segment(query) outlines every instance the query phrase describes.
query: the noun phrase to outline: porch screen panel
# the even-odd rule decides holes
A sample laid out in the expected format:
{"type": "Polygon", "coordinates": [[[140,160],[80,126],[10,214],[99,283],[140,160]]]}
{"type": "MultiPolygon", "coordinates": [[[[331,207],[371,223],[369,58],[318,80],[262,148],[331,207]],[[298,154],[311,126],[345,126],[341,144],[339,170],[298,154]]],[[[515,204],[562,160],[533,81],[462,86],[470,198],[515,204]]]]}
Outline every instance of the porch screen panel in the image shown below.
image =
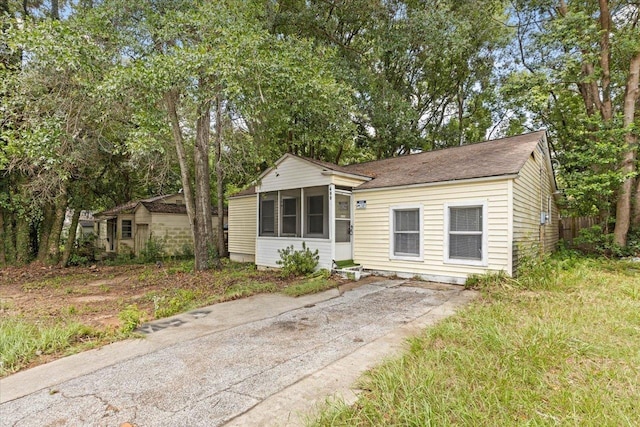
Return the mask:
{"type": "Polygon", "coordinates": [[[322,195],[308,197],[307,229],[309,234],[324,234],[324,196],[322,195]]]}
{"type": "Polygon", "coordinates": [[[288,198],[283,200],[282,227],[282,233],[286,235],[297,235],[297,199],[293,198],[288,198]]]}
{"type": "Polygon", "coordinates": [[[273,236],[276,234],[275,219],[275,207],[276,201],[274,196],[270,195],[262,195],[260,202],[259,230],[261,236],[273,236]]]}

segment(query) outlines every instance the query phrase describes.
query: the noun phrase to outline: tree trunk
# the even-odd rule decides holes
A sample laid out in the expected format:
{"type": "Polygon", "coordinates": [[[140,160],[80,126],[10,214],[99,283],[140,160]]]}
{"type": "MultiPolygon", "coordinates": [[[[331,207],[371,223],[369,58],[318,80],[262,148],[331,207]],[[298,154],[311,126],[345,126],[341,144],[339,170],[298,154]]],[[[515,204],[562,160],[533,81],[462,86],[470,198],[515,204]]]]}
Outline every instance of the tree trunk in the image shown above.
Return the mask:
{"type": "Polygon", "coordinates": [[[201,238],[196,231],[196,212],[189,168],[187,161],[184,145],[184,140],[177,111],[177,107],[179,100],[179,93],[175,90],[171,90],[165,94],[165,103],[169,120],[171,124],[172,132],[180,168],[181,180],[187,213],[194,246],[194,254],[196,267],[202,263],[202,259],[207,256],[206,252],[201,254],[199,242],[201,238]]]}
{"type": "Polygon", "coordinates": [[[635,106],[640,94],[639,86],[640,72],[640,51],[631,60],[628,78],[626,83],[623,114],[623,126],[626,131],[625,138],[625,151],[620,169],[625,177],[618,192],[618,199],[616,205],[616,222],[614,230],[614,242],[621,247],[625,247],[627,242],[627,235],[630,227],[631,213],[631,204],[633,189],[633,184],[635,179],[630,176],[635,172],[636,155],[638,142],[638,138],[632,128],[635,116],[635,106]]]}
{"type": "Polygon", "coordinates": [[[220,257],[227,257],[227,250],[224,235],[224,172],[222,164],[222,132],[223,128],[222,117],[222,104],[219,94],[216,98],[216,133],[215,156],[217,203],[218,218],[217,231],[217,243],[218,253],[220,257]]]}
{"type": "Polygon", "coordinates": [[[20,265],[25,264],[30,261],[30,224],[26,217],[22,215],[18,215],[16,219],[16,263],[20,265]]]}
{"type": "Polygon", "coordinates": [[[47,253],[47,263],[54,264],[58,264],[60,257],[60,246],[61,234],[64,223],[65,216],[67,205],[67,196],[65,190],[56,200],[53,220],[50,233],[48,240],[49,243],[47,253]]]}
{"type": "Polygon", "coordinates": [[[51,203],[47,203],[43,208],[43,215],[38,232],[38,244],[37,261],[44,263],[47,259],[49,244],[49,238],[51,234],[52,227],[54,216],[54,207],[51,203]]]}
{"type": "Polygon", "coordinates": [[[635,230],[640,230],[640,178],[636,178],[636,188],[634,202],[632,221],[632,228],[635,230]]]}
{"type": "MultiPolygon", "coordinates": [[[[195,269],[199,271],[211,268],[211,262],[214,262],[217,268],[217,256],[215,261],[210,259],[209,251],[215,248],[212,219],[210,175],[209,156],[209,152],[211,117],[211,100],[204,100],[198,106],[198,116],[196,122],[196,141],[194,149],[195,183],[196,231],[202,239],[197,243],[200,245],[199,249],[203,255],[200,259],[196,258],[196,262],[195,269]]],[[[199,84],[203,88],[207,83],[200,79],[199,84]]]]}
{"type": "Polygon", "coordinates": [[[4,209],[0,208],[0,265],[4,265],[7,261],[6,250],[6,245],[7,237],[5,233],[4,209]]]}
{"type": "Polygon", "coordinates": [[[58,20],[60,19],[59,8],[59,0],[51,0],[51,18],[54,20],[58,20]]]}
{"type": "Polygon", "coordinates": [[[75,243],[76,237],[78,224],[81,211],[80,209],[75,209],[73,213],[72,219],[70,227],[61,260],[59,264],[62,267],[67,267],[75,243]]]}

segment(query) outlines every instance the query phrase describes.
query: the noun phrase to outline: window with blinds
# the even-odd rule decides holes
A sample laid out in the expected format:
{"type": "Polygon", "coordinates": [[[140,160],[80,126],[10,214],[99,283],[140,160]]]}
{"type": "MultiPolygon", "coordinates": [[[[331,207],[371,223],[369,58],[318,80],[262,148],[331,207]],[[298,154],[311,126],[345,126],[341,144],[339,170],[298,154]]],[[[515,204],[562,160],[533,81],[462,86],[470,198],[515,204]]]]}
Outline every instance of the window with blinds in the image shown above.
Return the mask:
{"type": "Polygon", "coordinates": [[[449,244],[449,259],[472,260],[483,260],[483,206],[466,206],[464,207],[449,207],[449,228],[448,232],[449,244]]]}
{"type": "Polygon", "coordinates": [[[419,209],[412,209],[410,210],[394,210],[394,254],[404,256],[419,256],[419,242],[420,238],[419,221],[419,209]]]}

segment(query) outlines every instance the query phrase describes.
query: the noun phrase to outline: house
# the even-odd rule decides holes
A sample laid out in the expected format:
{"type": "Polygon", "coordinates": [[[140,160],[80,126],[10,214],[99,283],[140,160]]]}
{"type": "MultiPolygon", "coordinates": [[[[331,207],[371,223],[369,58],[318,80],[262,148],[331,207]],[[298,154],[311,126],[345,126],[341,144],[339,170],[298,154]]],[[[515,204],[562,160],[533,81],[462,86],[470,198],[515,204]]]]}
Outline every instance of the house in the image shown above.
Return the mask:
{"type": "MultiPolygon", "coordinates": [[[[96,214],[98,242],[98,246],[105,249],[106,253],[129,253],[137,255],[144,249],[149,239],[154,238],[162,240],[164,244],[164,250],[167,255],[173,255],[184,252],[186,247],[193,251],[193,240],[182,192],[175,194],[158,196],[138,201],[133,201],[96,214]]],[[[218,217],[217,212],[214,208],[212,220],[214,229],[217,229],[218,217]]],[[[223,224],[227,222],[226,211],[223,224]]]]}
{"type": "Polygon", "coordinates": [[[521,251],[531,248],[552,251],[558,240],[558,211],[555,198],[558,193],[545,130],[532,133],[474,144],[346,166],[342,166],[286,154],[260,176],[256,185],[231,197],[229,203],[229,251],[232,260],[254,262],[259,267],[278,267],[279,250],[291,245],[300,250],[303,242],[313,250],[319,250],[319,268],[332,269],[335,261],[350,260],[373,272],[404,277],[418,276],[427,280],[463,284],[469,275],[503,271],[510,275],[514,274],[521,251]]]}
{"type": "MultiPolygon", "coordinates": [[[[94,234],[94,224],[95,222],[92,211],[81,210],[76,231],[76,239],[87,237],[94,234]]],[[[62,232],[63,236],[68,237],[69,231],[72,221],[73,213],[74,213],[73,209],[66,209],[62,232]]]]}

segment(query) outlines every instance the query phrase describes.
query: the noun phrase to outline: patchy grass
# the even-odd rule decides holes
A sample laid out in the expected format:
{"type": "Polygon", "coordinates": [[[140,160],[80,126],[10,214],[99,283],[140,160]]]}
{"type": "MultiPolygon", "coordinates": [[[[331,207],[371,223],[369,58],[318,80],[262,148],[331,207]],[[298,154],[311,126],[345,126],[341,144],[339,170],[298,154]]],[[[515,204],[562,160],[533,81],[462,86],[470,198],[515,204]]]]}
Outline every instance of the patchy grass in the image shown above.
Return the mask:
{"type": "Polygon", "coordinates": [[[329,403],[310,425],[317,426],[357,425],[362,426],[393,425],[436,426],[445,425],[547,425],[614,426],[634,425],[640,417],[640,291],[640,264],[579,258],[571,255],[545,261],[529,260],[528,270],[517,279],[477,280],[482,286],[482,298],[463,311],[431,328],[409,342],[410,348],[403,356],[371,370],[361,380],[360,386],[364,391],[352,407],[339,402],[329,403]]]}
{"type": "Polygon", "coordinates": [[[61,321],[51,325],[45,325],[18,318],[3,319],[0,325],[0,376],[4,376],[14,372],[27,365],[34,359],[40,356],[48,356],[59,353],[72,348],[81,349],[87,349],[104,342],[104,336],[98,331],[76,322],[61,321]]]}
{"type": "Polygon", "coordinates": [[[0,353],[2,357],[1,376],[75,352],[109,343],[130,336],[135,328],[144,322],[170,316],[210,304],[242,298],[257,294],[283,291],[292,296],[319,291],[336,285],[335,281],[325,276],[307,279],[294,278],[282,279],[278,271],[257,271],[252,265],[224,262],[222,271],[193,272],[193,261],[168,262],[160,267],[153,265],[105,265],[59,269],[35,265],[20,268],[10,267],[0,269],[0,314],[2,329],[0,335],[0,353]]]}
{"type": "Polygon", "coordinates": [[[324,291],[335,287],[338,285],[335,281],[322,277],[313,277],[311,278],[303,279],[299,282],[291,285],[283,289],[282,293],[289,296],[296,297],[304,295],[324,291]]]}

